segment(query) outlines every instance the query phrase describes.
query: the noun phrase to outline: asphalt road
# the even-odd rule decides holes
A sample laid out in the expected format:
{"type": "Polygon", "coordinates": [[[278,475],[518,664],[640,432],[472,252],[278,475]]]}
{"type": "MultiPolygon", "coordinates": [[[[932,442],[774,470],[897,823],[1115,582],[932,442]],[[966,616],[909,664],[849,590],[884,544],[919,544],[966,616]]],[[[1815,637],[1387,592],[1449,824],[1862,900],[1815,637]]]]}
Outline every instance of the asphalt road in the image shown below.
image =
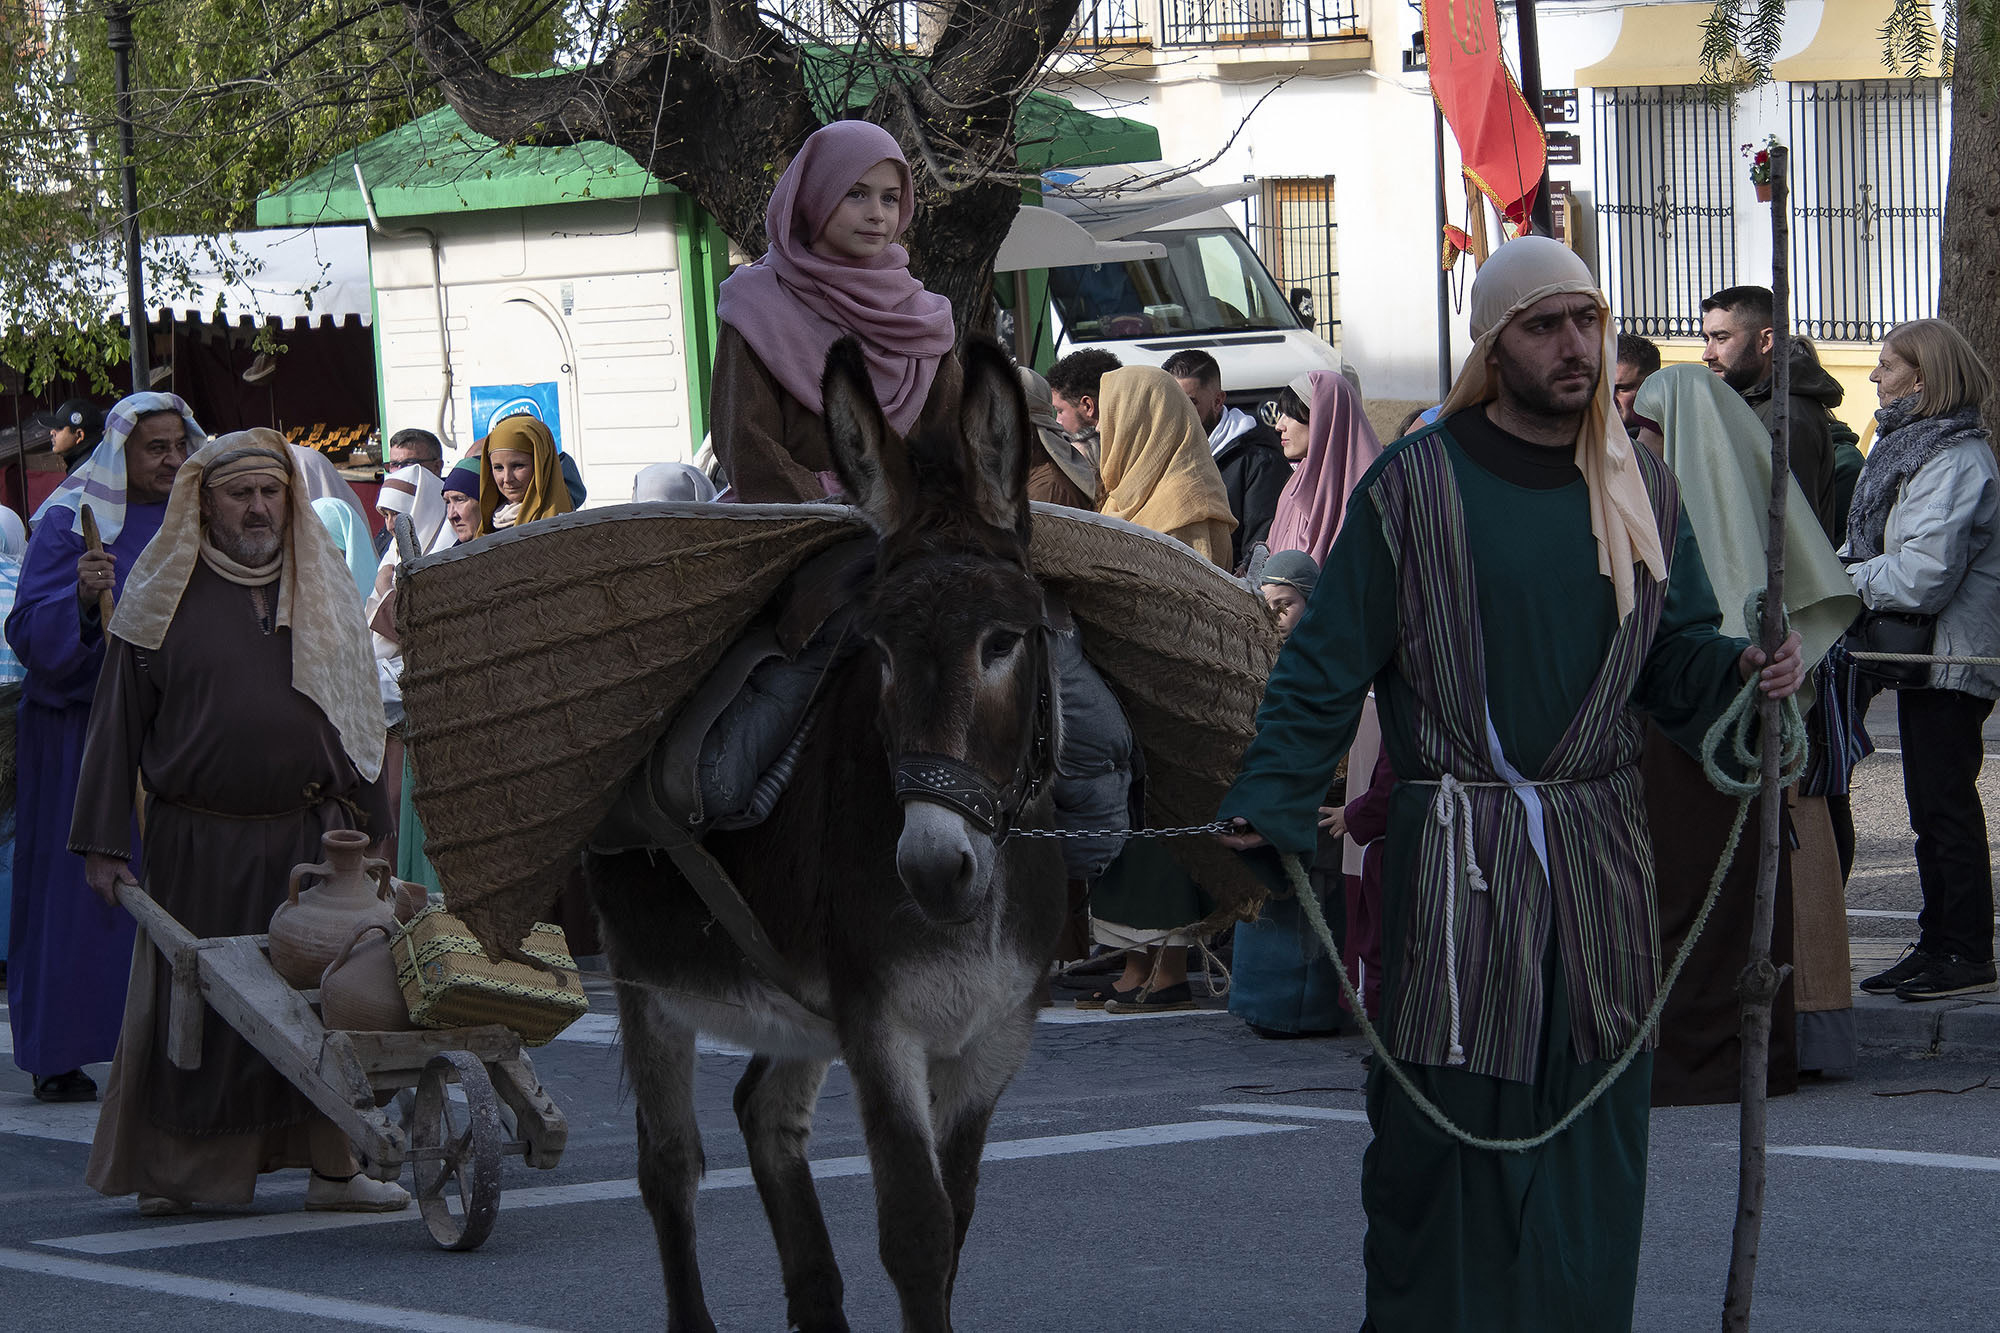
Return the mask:
{"type": "MultiPolygon", "coordinates": [[[[1222,1013],[1137,1018],[1049,1013],[1025,1070],[1001,1104],[959,1286],[955,1320],[964,1331],[1351,1330],[1361,1322],[1360,1041],[1263,1042],[1222,1013]]],[[[649,1222],[636,1196],[633,1128],[607,996],[596,995],[597,1012],[535,1058],[547,1087],[571,1119],[570,1151],[553,1172],[509,1163],[498,1228],[479,1252],[437,1251],[415,1214],[355,1220],[302,1214],[303,1172],[268,1176],[253,1207],[142,1222],[129,1200],[102,1200],[80,1184],[96,1107],[37,1105],[21,1072],[0,1069],[0,1330],[66,1330],[553,1329],[608,1333],[663,1325],[662,1291],[649,1222]]],[[[1993,1061],[1872,1048],[1852,1079],[1816,1082],[1770,1106],[1771,1175],[1754,1328],[1818,1333],[1908,1327],[1934,1332],[1992,1330],[1993,1216],[2000,1208],[2000,1070],[1993,1061]]],[[[1637,1329],[1669,1333],[1717,1326],[1735,1200],[1735,1107],[1655,1111],[1637,1329]]],[[[723,1330],[783,1329],[779,1271],[728,1104],[743,1058],[718,1051],[703,1056],[698,1093],[711,1173],[699,1207],[705,1284],[723,1330]]],[[[1856,943],[1913,934],[1916,892],[1892,712],[1878,707],[1870,722],[1885,750],[1856,774],[1859,859],[1848,902],[1856,943]]],[[[875,1257],[873,1203],[845,1073],[836,1068],[823,1099],[813,1153],[857,1331],[897,1328],[894,1299],[875,1257]]],[[[2000,765],[1987,766],[1988,808],[2000,811],[2000,765]]]]}
{"type": "MultiPolygon", "coordinates": [[[[1361,1320],[1361,1047],[1356,1040],[1266,1043],[1221,1014],[1044,1024],[1029,1064],[1002,1104],[958,1292],[957,1324],[965,1330],[1354,1329],[1361,1320]]],[[[302,1172],[269,1177],[253,1207],[152,1222],[80,1185],[94,1107],[39,1108],[19,1075],[0,1076],[0,1317],[7,1329],[498,1329],[624,1330],[660,1327],[662,1290],[648,1220],[635,1195],[633,1133],[608,1015],[537,1056],[546,1084],[572,1120],[571,1150],[554,1172],[509,1165],[498,1228],[481,1251],[439,1252],[413,1214],[349,1225],[301,1214],[302,1172]]],[[[1852,1081],[1816,1084],[1771,1106],[1772,1177],[1757,1305],[1759,1330],[1990,1330],[1991,1216],[2000,1200],[2000,1088],[1952,1093],[1989,1078],[1990,1066],[1875,1054],[1852,1081]]],[[[1724,1278],[1734,1191],[1734,1107],[1656,1112],[1638,1328],[1663,1331],[1714,1327],[1724,1278]]],[[[703,1058],[699,1094],[712,1180],[700,1206],[706,1284],[719,1325],[728,1331],[784,1328],[778,1268],[727,1104],[741,1058],[711,1053],[703,1058]]],[[[857,1329],[895,1329],[894,1299],[875,1257],[872,1192],[855,1158],[864,1152],[844,1076],[837,1068],[824,1097],[812,1157],[831,1162],[820,1189],[847,1279],[849,1316],[857,1329]]]]}

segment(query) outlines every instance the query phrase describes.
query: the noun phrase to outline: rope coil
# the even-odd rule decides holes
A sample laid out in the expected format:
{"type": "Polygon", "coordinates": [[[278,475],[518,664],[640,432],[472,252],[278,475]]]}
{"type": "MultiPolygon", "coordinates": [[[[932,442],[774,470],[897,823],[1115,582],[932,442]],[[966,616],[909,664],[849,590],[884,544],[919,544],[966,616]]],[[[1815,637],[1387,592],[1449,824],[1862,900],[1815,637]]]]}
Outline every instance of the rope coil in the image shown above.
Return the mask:
{"type": "MultiPolygon", "coordinates": [[[[1519,1153],[1542,1147],[1573,1126],[1623,1076],[1657,1026],[1672,990],[1705,928],[1736,855],[1751,803],[1761,784],[1730,778],[1719,766],[1717,751],[1728,736],[1736,760],[1755,766],[1757,753],[1749,744],[1757,712],[1758,677],[1754,674],[1703,738],[1702,771],[1719,790],[1738,796],[1738,807],[1705,898],[1646,1015],[1624,1050],[1596,1084],[1555,1123],[1533,1137],[1497,1140],[1473,1134],[1457,1124],[1418,1088],[1406,1068],[1390,1053],[1383,1038],[1367,1016],[1298,857],[1287,854],[1281,858],[1288,879],[1315,934],[1331,956],[1342,993],[1381,1066],[1416,1107],[1440,1131],[1463,1145],[1485,1151],[1519,1153]]],[[[1803,768],[1806,750],[1804,722],[1795,698],[1788,698],[1780,705],[1781,788],[1796,780],[1803,768]]],[[[1455,940],[1447,917],[1447,951],[1455,954],[1455,940]]]]}

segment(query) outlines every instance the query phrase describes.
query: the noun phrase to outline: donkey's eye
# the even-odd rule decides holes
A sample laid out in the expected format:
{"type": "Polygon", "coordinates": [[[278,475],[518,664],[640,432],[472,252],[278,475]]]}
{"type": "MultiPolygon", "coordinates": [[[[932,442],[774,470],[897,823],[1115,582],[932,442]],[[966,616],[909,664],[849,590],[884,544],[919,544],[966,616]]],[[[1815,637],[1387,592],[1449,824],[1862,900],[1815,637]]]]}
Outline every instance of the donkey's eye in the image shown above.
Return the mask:
{"type": "Polygon", "coordinates": [[[1022,635],[1018,632],[1002,630],[989,635],[982,646],[982,661],[985,666],[991,667],[1012,653],[1022,641],[1022,635]]]}

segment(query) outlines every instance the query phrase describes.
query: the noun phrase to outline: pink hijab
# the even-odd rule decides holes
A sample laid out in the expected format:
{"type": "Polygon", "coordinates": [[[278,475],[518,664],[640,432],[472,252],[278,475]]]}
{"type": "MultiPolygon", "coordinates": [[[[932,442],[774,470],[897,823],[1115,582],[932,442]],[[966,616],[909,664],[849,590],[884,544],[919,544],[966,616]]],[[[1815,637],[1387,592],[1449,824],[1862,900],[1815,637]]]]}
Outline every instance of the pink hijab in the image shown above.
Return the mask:
{"type": "Polygon", "coordinates": [[[894,137],[874,123],[844,119],[811,134],[776,186],[765,215],[769,246],[762,259],[733,273],[720,287],[717,315],[740,333],[779,382],[814,414],[822,411],[821,378],[828,351],[838,338],[851,333],[861,341],[877,397],[892,428],[906,435],[924,408],[940,358],[952,349],[955,339],[950,300],[928,291],[908,271],[908,251],[893,242],[871,261],[855,262],[826,258],[809,247],[847,192],[869,170],[884,160],[896,163],[904,188],[895,234],[900,237],[911,221],[914,203],[910,170],[894,137]]]}
{"type": "Polygon", "coordinates": [[[1268,540],[1271,551],[1302,549],[1323,565],[1341,525],[1349,497],[1364,472],[1383,453],[1381,445],[1368,420],[1357,392],[1341,374],[1320,371],[1309,374],[1308,451],[1280,496],[1268,540]]]}

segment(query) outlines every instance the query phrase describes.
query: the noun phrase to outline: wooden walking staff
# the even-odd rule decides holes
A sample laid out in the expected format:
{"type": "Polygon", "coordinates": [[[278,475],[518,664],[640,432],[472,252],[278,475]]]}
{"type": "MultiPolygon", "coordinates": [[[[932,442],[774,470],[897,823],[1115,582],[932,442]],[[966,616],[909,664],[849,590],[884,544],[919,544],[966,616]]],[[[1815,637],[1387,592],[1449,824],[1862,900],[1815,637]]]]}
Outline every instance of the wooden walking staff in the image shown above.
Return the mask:
{"type": "MultiPolygon", "coordinates": [[[[1780,782],[1781,704],[1760,694],[1758,704],[1761,726],[1761,809],[1758,873],[1749,961],[1737,984],[1741,1000],[1739,1193],[1722,1324],[1725,1333],[1743,1333],[1749,1328],[1766,1178],[1767,1075],[1774,999],[1790,969],[1774,967],[1771,957],[1782,810],[1780,782]]],[[[1788,149],[1774,145],[1770,154],[1773,250],[1772,365],[1772,463],[1767,535],[1767,582],[1759,637],[1767,657],[1774,657],[1784,637],[1784,523],[1789,484],[1789,362],[1788,149]]]]}
{"type": "MultiPolygon", "coordinates": [[[[88,503],[82,503],[79,508],[83,534],[88,552],[94,555],[103,555],[104,551],[98,527],[93,513],[88,503]]],[[[108,588],[100,590],[98,597],[101,622],[107,631],[115,608],[114,592],[108,588]]]]}
{"type": "MultiPolygon", "coordinates": [[[[87,550],[90,554],[99,555],[104,553],[100,532],[93,513],[88,503],[79,503],[79,514],[87,550]]],[[[110,588],[99,590],[98,601],[102,633],[108,634],[115,607],[115,596],[110,588]]],[[[134,806],[135,820],[142,836],[146,825],[146,793],[142,779],[136,783],[134,806]]]]}

